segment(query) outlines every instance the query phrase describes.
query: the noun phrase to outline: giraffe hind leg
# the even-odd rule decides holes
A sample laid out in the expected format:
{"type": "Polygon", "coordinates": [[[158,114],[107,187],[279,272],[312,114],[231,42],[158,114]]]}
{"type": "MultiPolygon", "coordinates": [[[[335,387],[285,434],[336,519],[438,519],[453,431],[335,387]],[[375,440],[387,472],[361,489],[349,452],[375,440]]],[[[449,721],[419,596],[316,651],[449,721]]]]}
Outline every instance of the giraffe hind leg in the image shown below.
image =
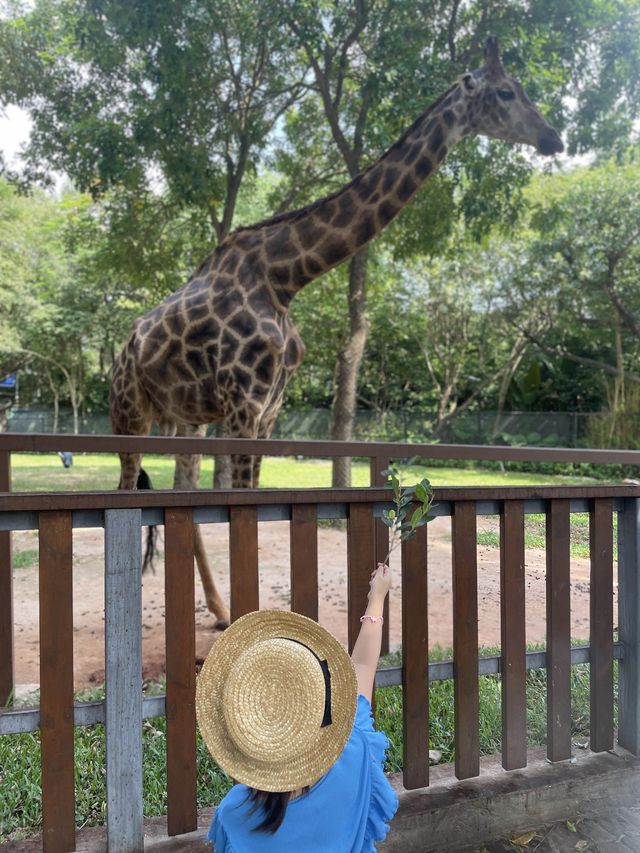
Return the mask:
{"type": "MultiPolygon", "coordinates": [[[[194,554],[200,577],[208,609],[216,617],[215,628],[223,631],[230,623],[230,611],[220,595],[215,583],[205,548],[201,529],[199,525],[194,525],[194,554]]],[[[198,488],[200,474],[201,456],[194,454],[178,454],[176,458],[176,465],[174,481],[174,488],[191,490],[198,488]]],[[[200,427],[179,427],[178,434],[183,435],[204,436],[206,432],[206,426],[200,427]]]]}

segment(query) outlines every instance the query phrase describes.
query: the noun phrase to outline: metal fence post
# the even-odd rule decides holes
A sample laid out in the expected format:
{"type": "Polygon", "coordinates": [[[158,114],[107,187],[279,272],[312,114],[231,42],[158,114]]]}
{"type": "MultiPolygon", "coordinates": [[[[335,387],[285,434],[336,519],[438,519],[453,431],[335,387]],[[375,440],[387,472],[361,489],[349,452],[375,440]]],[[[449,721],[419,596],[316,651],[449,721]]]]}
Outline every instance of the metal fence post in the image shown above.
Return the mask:
{"type": "Polygon", "coordinates": [[[105,510],[105,693],[107,800],[107,841],[109,853],[137,853],[144,850],[142,767],[142,664],[141,641],[141,509],[105,510]]]}
{"type": "Polygon", "coordinates": [[[618,622],[619,638],[623,646],[623,656],[619,663],[619,707],[618,740],[620,745],[636,755],[640,755],[640,625],[639,621],[640,607],[640,498],[626,498],[624,502],[624,508],[618,515],[618,545],[619,551],[618,574],[618,622]]]}
{"type": "MultiPolygon", "coordinates": [[[[10,531],[0,531],[0,707],[7,705],[13,697],[14,685],[14,646],[13,623],[13,581],[12,558],[12,535],[10,531]]],[[[9,492],[11,488],[11,451],[0,451],[0,492],[9,492]]]]}

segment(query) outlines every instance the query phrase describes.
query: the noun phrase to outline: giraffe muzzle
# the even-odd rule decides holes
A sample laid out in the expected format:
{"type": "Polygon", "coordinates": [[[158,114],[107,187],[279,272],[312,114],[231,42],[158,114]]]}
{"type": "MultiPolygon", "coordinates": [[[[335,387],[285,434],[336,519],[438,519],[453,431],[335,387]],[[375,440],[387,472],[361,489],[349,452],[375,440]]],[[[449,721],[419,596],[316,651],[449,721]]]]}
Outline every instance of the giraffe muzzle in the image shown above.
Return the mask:
{"type": "Polygon", "coordinates": [[[549,128],[549,130],[539,136],[537,144],[537,149],[539,153],[545,156],[550,156],[564,152],[564,145],[560,137],[553,129],[549,128]]]}

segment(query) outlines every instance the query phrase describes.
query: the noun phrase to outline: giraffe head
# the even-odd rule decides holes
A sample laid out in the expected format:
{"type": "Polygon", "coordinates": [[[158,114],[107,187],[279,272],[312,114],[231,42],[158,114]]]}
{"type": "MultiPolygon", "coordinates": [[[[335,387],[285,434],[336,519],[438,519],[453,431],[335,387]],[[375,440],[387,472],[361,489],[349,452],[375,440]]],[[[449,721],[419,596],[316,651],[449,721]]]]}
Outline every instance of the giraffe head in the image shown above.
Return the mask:
{"type": "Polygon", "coordinates": [[[487,39],[485,50],[485,64],[475,72],[462,74],[459,81],[461,96],[466,103],[466,116],[469,133],[478,134],[513,142],[531,145],[542,155],[551,155],[562,152],[564,148],[561,138],[554,128],[546,122],[535,105],[530,101],[519,82],[504,71],[500,57],[498,41],[494,35],[487,39]]]}

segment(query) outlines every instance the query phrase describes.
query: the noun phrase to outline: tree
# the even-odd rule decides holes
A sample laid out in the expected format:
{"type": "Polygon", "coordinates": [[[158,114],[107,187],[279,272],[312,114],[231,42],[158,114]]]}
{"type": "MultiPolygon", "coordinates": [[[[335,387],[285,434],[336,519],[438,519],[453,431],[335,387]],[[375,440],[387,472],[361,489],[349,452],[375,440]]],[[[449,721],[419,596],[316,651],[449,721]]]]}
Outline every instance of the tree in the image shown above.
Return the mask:
{"type": "MultiPolygon", "coordinates": [[[[505,47],[505,65],[521,78],[528,92],[549,109],[553,122],[568,129],[573,151],[602,144],[608,137],[603,133],[584,133],[584,121],[606,127],[613,114],[629,125],[619,138],[625,142],[632,134],[631,118],[638,103],[638,92],[625,78],[624,69],[634,68],[639,48],[628,39],[629,32],[639,33],[638,8],[625,3],[528,3],[516,5],[443,3],[420,4],[417,17],[415,3],[384,3],[377,0],[359,0],[349,5],[325,0],[318,15],[317,4],[292,3],[289,21],[300,51],[313,70],[315,98],[308,99],[287,125],[290,146],[280,158],[280,166],[289,173],[288,202],[296,198],[296,186],[304,198],[355,175],[463,71],[481,62],[481,45],[489,31],[499,34],[505,47]],[[566,122],[561,120],[563,99],[577,93],[580,108],[566,122]],[[606,83],[600,100],[591,99],[581,87],[592,87],[596,81],[606,83]]],[[[532,170],[519,153],[501,144],[466,140],[387,235],[398,258],[443,251],[457,216],[464,216],[470,234],[478,238],[497,223],[512,223],[522,206],[522,190],[532,170]]],[[[351,438],[359,371],[368,336],[367,289],[368,248],[353,258],[349,268],[348,300],[349,326],[336,366],[332,438],[351,438]]],[[[348,485],[347,459],[334,462],[333,485],[348,485]]]]}
{"type": "MultiPolygon", "coordinates": [[[[565,176],[542,179],[532,189],[531,229],[527,246],[504,284],[503,292],[514,324],[522,329],[522,319],[535,310],[541,320],[537,330],[523,329],[536,350],[566,374],[570,365],[574,373],[566,378],[567,396],[565,406],[580,408],[575,397],[591,395],[587,408],[596,408],[607,400],[614,412],[624,410],[629,383],[640,383],[640,300],[637,284],[640,274],[640,170],[635,162],[621,167],[609,162],[590,169],[579,169],[565,176]]],[[[558,381],[555,388],[557,394],[563,383],[558,381]]]]}
{"type": "MultiPolygon", "coordinates": [[[[115,190],[125,222],[150,225],[153,237],[186,214],[184,219],[197,222],[195,247],[202,248],[202,221],[210,225],[205,243],[219,242],[231,228],[242,183],[252,173],[276,123],[301,92],[300,78],[292,76],[287,32],[279,24],[280,5],[274,0],[220,0],[186,4],[172,0],[159,4],[150,0],[39,0],[34,4],[11,3],[12,15],[0,26],[0,46],[13,61],[0,75],[0,100],[15,102],[29,110],[35,126],[27,153],[28,177],[43,178],[49,168],[65,171],[79,188],[97,198],[115,190]],[[162,200],[157,199],[157,183],[163,187],[162,200]]],[[[139,270],[135,278],[164,272],[166,288],[161,297],[174,288],[178,264],[162,272],[141,250],[128,255],[115,252],[113,258],[139,270]]],[[[137,243],[153,252],[153,245],[139,229],[124,244],[137,243]]],[[[218,485],[228,484],[230,469],[223,463],[215,478],[218,485]]],[[[189,234],[182,230],[179,235],[190,245],[189,234]]],[[[182,256],[189,253],[181,246],[176,253],[182,256]]]]}
{"type": "MultiPolygon", "coordinates": [[[[208,223],[209,235],[197,228],[196,245],[224,236],[233,222],[241,186],[273,151],[267,145],[276,124],[284,130],[275,162],[288,176],[279,200],[286,208],[333,189],[380,154],[414,118],[463,71],[481,62],[482,43],[491,31],[501,38],[505,62],[558,127],[566,129],[570,151],[617,149],[621,153],[637,131],[632,123],[638,107],[639,10],[636,0],[542,0],[517,4],[440,2],[322,1],[236,0],[196,3],[107,0],[38,0],[33,5],[9,0],[0,28],[0,103],[19,103],[31,112],[35,130],[28,150],[26,178],[44,177],[51,168],[67,172],[77,185],[97,198],[113,192],[122,243],[134,251],[112,253],[113,262],[141,269],[155,266],[153,290],[169,289],[188,250],[172,252],[169,238],[158,253],[144,253],[163,223],[208,223]],[[125,241],[126,224],[141,229],[140,236],[125,241]],[[149,213],[137,215],[137,204],[149,213]]],[[[479,239],[497,224],[509,228],[523,207],[523,189],[533,168],[516,150],[500,144],[465,140],[399,221],[390,227],[382,241],[399,260],[444,251],[461,218],[469,235],[479,239]]],[[[367,280],[373,249],[352,261],[347,305],[349,324],[336,374],[333,435],[348,437],[368,329],[367,280]]],[[[188,246],[188,226],[171,234],[188,246]]]]}

